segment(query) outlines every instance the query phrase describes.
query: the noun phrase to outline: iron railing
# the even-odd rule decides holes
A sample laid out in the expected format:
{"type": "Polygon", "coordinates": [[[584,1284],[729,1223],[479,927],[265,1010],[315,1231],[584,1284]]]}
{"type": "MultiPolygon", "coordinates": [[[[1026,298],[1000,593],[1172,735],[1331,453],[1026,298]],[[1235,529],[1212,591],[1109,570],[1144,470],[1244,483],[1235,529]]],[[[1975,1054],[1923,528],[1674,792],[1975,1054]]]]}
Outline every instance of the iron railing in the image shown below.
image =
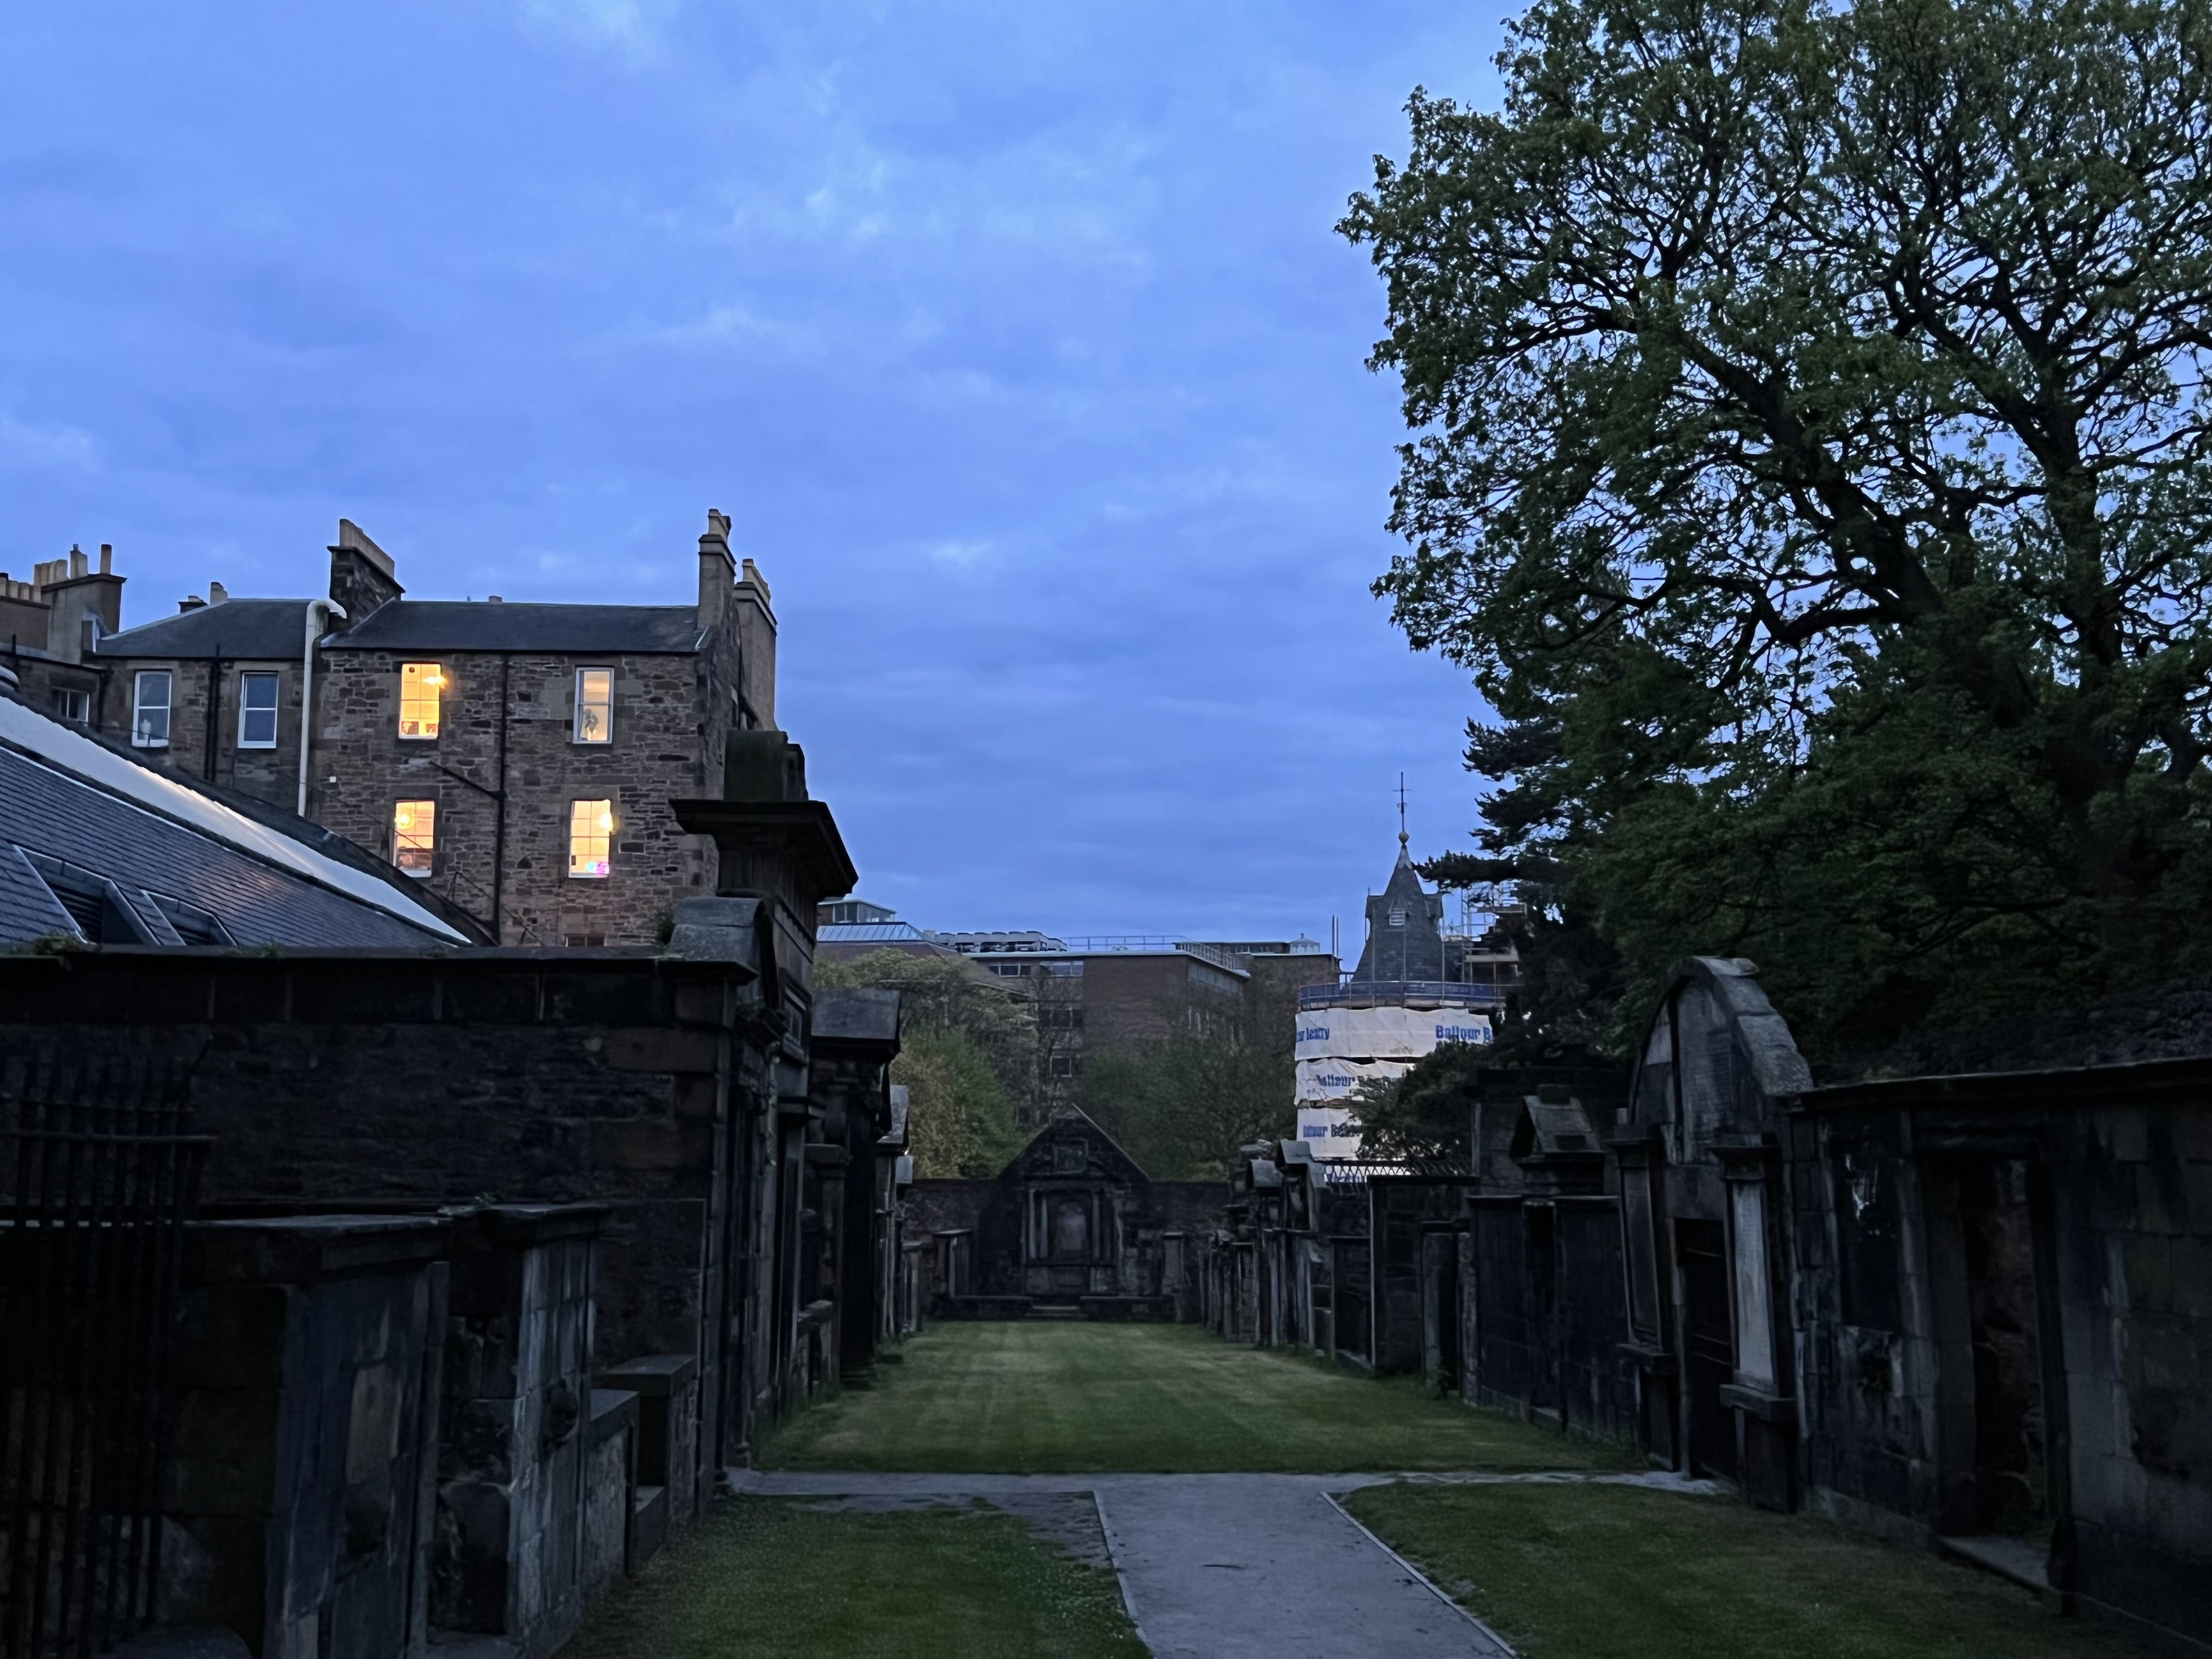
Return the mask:
{"type": "Polygon", "coordinates": [[[166,1363],[185,1228],[195,1208],[207,1139],[190,1133],[188,1069],[105,1060],[57,1065],[0,1061],[0,1659],[88,1659],[152,1620],[161,1567],[160,1480],[165,1449],[166,1363]]]}
{"type": "Polygon", "coordinates": [[[1438,981],[1401,981],[1352,980],[1339,983],[1307,986],[1299,990],[1299,1008],[1314,1009],[1359,1005],[1400,1006],[1423,1003],[1502,1007],[1516,985],[1438,981]]]}

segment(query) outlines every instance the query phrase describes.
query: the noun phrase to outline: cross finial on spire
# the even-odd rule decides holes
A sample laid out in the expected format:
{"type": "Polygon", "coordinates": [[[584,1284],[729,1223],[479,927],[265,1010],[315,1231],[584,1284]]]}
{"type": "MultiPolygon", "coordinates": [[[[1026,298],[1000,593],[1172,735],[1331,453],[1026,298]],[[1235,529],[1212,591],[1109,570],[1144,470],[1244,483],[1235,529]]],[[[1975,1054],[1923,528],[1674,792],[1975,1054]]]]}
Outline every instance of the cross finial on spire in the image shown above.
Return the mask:
{"type": "Polygon", "coordinates": [[[1407,794],[1404,774],[1401,770],[1398,791],[1401,828],[1399,838],[1402,850],[1407,846],[1409,842],[1407,828],[1407,794]]]}

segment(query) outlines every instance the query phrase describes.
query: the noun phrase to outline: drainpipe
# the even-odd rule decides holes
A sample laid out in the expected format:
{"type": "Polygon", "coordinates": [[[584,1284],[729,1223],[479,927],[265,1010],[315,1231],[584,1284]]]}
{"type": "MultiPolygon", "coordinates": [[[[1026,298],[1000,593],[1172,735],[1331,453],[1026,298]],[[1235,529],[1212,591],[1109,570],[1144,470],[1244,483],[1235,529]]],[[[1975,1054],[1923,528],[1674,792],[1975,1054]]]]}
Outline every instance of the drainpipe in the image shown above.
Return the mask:
{"type": "Polygon", "coordinates": [[[318,611],[324,613],[325,620],[332,616],[343,620],[349,618],[343,605],[325,598],[309,600],[305,608],[300,728],[297,815],[304,818],[307,815],[314,649],[320,630],[318,626],[318,611]]]}

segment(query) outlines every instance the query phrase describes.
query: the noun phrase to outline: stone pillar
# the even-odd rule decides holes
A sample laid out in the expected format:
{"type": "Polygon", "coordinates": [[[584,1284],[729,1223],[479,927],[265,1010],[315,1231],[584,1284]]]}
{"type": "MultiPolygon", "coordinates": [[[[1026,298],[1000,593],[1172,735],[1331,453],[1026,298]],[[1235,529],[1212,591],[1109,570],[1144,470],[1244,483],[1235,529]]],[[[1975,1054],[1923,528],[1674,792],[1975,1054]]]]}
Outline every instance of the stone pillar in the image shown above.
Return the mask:
{"type": "Polygon", "coordinates": [[[585,1572],[586,1414],[590,1407],[592,1267],[595,1242],[609,1212],[603,1205],[493,1206],[469,1212],[456,1222],[438,1487],[438,1545],[432,1580],[431,1622],[442,1633],[499,1637],[521,1652],[549,1653],[572,1632],[581,1614],[585,1572]]]}

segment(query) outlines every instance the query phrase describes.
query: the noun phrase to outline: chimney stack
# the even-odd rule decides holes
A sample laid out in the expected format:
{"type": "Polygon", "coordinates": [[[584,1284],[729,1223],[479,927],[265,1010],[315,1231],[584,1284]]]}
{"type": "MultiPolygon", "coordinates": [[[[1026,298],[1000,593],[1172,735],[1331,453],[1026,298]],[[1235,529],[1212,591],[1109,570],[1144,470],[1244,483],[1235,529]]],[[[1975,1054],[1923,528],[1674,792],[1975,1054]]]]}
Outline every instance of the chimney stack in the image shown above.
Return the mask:
{"type": "Polygon", "coordinates": [[[728,516],[710,507],[708,513],[708,527],[698,541],[699,577],[698,597],[698,620],[702,630],[713,629],[720,623],[734,580],[735,568],[728,540],[731,521],[728,516]]]}
{"type": "Polygon", "coordinates": [[[206,607],[206,601],[198,594],[192,594],[179,602],[179,614],[185,614],[206,607]]]}
{"type": "Polygon", "coordinates": [[[209,601],[210,605],[221,605],[226,603],[229,597],[224,585],[220,581],[211,580],[208,589],[209,601]]]}
{"type": "Polygon", "coordinates": [[[331,561],[328,597],[342,609],[346,619],[343,623],[332,620],[333,630],[358,624],[383,605],[403,598],[404,590],[397,579],[394,560],[350,520],[340,519],[337,540],[329,549],[331,561]]]}

